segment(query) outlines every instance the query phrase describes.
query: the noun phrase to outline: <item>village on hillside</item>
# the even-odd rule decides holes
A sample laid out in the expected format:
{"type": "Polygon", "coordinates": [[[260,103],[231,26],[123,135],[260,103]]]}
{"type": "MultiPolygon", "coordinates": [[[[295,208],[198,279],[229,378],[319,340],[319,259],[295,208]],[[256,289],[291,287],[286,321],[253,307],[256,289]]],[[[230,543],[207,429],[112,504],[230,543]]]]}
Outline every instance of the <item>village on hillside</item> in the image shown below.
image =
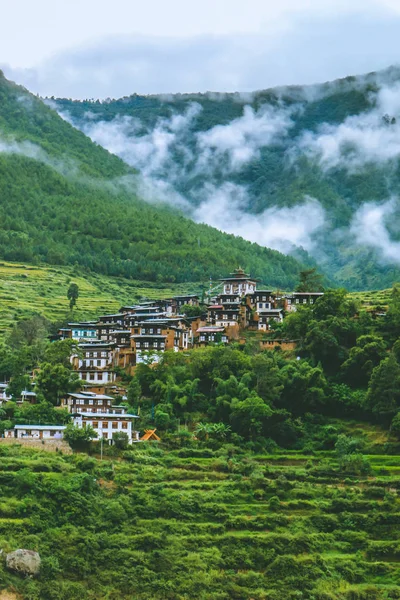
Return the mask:
{"type": "MultiPolygon", "coordinates": [[[[119,373],[134,375],[136,366],[142,363],[150,365],[157,363],[166,351],[180,352],[213,344],[226,344],[242,340],[246,330],[267,334],[271,332],[273,323],[282,322],[285,314],[295,311],[301,305],[312,305],[324,292],[296,292],[285,294],[257,288],[258,280],[239,268],[220,280],[214,289],[211,284],[207,301],[196,295],[177,296],[167,299],[146,301],[138,305],[122,306],[118,314],[101,315],[97,321],[69,323],[68,327],[60,329],[54,340],[72,339],[76,342],[78,351],[71,357],[72,365],[83,384],[80,393],[70,393],[61,400],[61,406],[70,412],[75,426],[82,428],[91,425],[100,439],[112,443],[114,433],[123,432],[127,434],[129,443],[141,441],[139,432],[133,427],[138,415],[130,414],[126,406],[114,404],[116,396],[123,397],[126,391],[121,384],[119,373]]],[[[63,436],[64,426],[29,425],[21,424],[6,432],[6,436],[21,439],[60,440],[63,436]]],[[[259,341],[262,348],[269,349],[279,348],[292,350],[295,346],[295,340],[285,340],[260,334],[259,341]]],[[[23,391],[18,402],[36,403],[35,391],[23,391]]],[[[0,383],[0,403],[11,399],[7,391],[7,383],[0,383]]]]}

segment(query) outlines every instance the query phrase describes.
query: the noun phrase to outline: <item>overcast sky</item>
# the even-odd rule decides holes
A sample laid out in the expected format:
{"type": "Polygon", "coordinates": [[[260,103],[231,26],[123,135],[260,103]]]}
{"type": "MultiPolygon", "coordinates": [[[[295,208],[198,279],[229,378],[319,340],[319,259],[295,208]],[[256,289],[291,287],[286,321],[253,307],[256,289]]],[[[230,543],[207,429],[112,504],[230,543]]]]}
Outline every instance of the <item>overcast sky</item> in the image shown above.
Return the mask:
{"type": "Polygon", "coordinates": [[[135,93],[154,93],[211,91],[250,91],[277,85],[311,83],[379,69],[400,62],[400,0],[113,0],[3,0],[0,45],[0,66],[8,77],[41,95],[86,98],[118,97],[135,93]]]}

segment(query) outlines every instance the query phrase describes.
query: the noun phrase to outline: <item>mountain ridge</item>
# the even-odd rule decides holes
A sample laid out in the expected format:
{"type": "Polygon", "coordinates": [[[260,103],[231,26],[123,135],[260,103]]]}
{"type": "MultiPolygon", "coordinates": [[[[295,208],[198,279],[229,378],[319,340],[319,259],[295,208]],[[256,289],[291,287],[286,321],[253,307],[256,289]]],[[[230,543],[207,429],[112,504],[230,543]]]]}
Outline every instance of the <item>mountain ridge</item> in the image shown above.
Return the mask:
{"type": "Polygon", "coordinates": [[[390,286],[400,277],[400,255],[399,234],[394,224],[400,211],[397,193],[400,188],[400,67],[391,67],[386,70],[305,87],[290,86],[258,91],[251,94],[188,94],[149,96],[134,95],[104,102],[54,99],[59,112],[92,139],[139,170],[151,195],[172,204],[179,203],[190,217],[267,246],[296,254],[302,247],[336,283],[352,289],[377,289],[390,286]]]}

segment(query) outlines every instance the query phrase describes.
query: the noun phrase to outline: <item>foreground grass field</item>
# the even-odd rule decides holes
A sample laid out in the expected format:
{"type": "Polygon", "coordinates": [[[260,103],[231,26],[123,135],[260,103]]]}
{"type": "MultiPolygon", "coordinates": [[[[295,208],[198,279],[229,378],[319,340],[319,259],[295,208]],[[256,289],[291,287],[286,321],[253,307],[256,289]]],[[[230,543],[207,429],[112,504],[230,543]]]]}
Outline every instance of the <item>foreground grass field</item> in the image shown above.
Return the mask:
{"type": "MultiPolygon", "coordinates": [[[[0,444],[0,547],[7,551],[22,547],[40,551],[44,567],[38,580],[25,580],[9,574],[0,564],[0,586],[10,592],[18,592],[25,600],[88,599],[128,599],[227,600],[234,599],[378,600],[400,598],[400,457],[395,455],[370,455],[371,473],[367,476],[353,476],[340,472],[334,452],[328,451],[306,454],[295,451],[251,454],[229,445],[213,450],[202,448],[165,449],[161,446],[137,445],[121,457],[107,458],[103,461],[83,455],[63,456],[0,444]]],[[[364,438],[383,442],[382,434],[370,425],[364,438]]],[[[362,429],[351,422],[348,430],[362,429]]]]}
{"type": "Polygon", "coordinates": [[[79,299],[73,315],[73,319],[95,318],[100,314],[117,311],[122,304],[138,302],[144,298],[160,298],[182,293],[199,291],[197,284],[164,285],[123,279],[94,274],[87,275],[68,267],[42,267],[0,262],[0,335],[3,335],[16,319],[26,318],[36,314],[42,315],[53,321],[71,317],[67,295],[69,284],[74,281],[79,286],[79,299]]]}

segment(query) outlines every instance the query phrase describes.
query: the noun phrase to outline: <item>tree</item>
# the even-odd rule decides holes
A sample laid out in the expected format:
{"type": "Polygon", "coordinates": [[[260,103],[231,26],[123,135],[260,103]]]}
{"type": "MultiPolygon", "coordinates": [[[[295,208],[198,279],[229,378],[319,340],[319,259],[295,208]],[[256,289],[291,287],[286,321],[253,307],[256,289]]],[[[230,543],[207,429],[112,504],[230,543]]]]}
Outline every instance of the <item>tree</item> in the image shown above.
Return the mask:
{"type": "Polygon", "coordinates": [[[126,450],[129,444],[129,438],[127,433],[120,431],[122,432],[117,432],[113,433],[113,441],[116,448],[122,450],[126,450]]]}
{"type": "Polygon", "coordinates": [[[138,378],[134,377],[129,384],[127,390],[127,397],[129,405],[133,407],[138,404],[142,395],[142,391],[140,383],[138,378]]]}
{"type": "Polygon", "coordinates": [[[300,272],[300,282],[296,288],[296,292],[319,292],[323,291],[323,276],[318,273],[316,268],[311,268],[300,272]]]}
{"type": "Polygon", "coordinates": [[[72,339],[66,339],[64,340],[56,341],[50,344],[45,351],[44,360],[47,363],[54,365],[60,364],[67,368],[72,369],[71,361],[71,357],[79,352],[78,345],[76,341],[72,339]]]}
{"type": "Polygon", "coordinates": [[[69,423],[66,428],[64,432],[64,439],[70,444],[71,448],[76,449],[87,449],[91,441],[97,437],[97,434],[94,430],[90,425],[82,428],[69,423]]]}
{"type": "Polygon", "coordinates": [[[71,283],[68,289],[67,293],[67,297],[70,301],[69,305],[71,310],[76,306],[76,303],[79,296],[79,289],[77,284],[75,283],[71,283]]]}
{"type": "Polygon", "coordinates": [[[394,417],[391,423],[391,427],[390,428],[391,432],[395,435],[400,439],[400,412],[398,412],[394,417]]]}
{"type": "Polygon", "coordinates": [[[46,400],[56,406],[60,404],[60,400],[66,393],[78,390],[81,386],[81,382],[77,373],[61,364],[56,364],[44,363],[41,368],[36,378],[37,391],[43,395],[46,400]]]}
{"type": "Polygon", "coordinates": [[[384,341],[381,337],[370,335],[365,335],[358,338],[355,347],[351,348],[348,359],[342,364],[341,368],[343,380],[353,387],[365,387],[367,386],[373,370],[386,355],[386,345],[384,341]]]}
{"type": "Polygon", "coordinates": [[[233,430],[241,435],[253,438],[258,435],[262,435],[266,428],[267,421],[275,412],[253,391],[249,397],[242,401],[233,398],[232,404],[231,421],[233,430]]]}
{"type": "Polygon", "coordinates": [[[373,369],[366,399],[366,407],[373,413],[385,421],[391,420],[400,408],[400,366],[393,354],[391,354],[373,369]]]}
{"type": "Polygon", "coordinates": [[[196,317],[200,316],[206,312],[204,307],[202,306],[190,305],[186,304],[181,307],[180,312],[182,314],[188,317],[196,317]]]}

